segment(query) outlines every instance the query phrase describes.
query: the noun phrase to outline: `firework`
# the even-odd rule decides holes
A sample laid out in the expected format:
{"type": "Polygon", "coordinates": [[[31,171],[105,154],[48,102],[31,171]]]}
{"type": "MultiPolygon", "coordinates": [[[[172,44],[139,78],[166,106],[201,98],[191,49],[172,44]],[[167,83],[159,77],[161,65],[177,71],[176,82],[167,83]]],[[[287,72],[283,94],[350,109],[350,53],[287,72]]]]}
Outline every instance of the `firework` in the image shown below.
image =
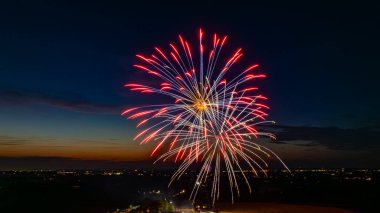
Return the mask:
{"type": "Polygon", "coordinates": [[[240,194],[238,179],[235,174],[240,173],[250,193],[251,189],[247,176],[249,174],[258,175],[260,171],[265,174],[268,165],[264,159],[274,156],[288,169],[278,156],[270,150],[257,142],[257,137],[267,137],[275,139],[275,134],[259,131],[256,126],[275,122],[266,120],[268,107],[264,103],[267,98],[258,93],[258,88],[250,86],[252,81],[267,77],[263,74],[255,73],[259,65],[255,64],[245,69],[240,70],[233,78],[227,79],[226,75],[242,56],[242,49],[237,49],[228,60],[222,63],[217,63],[221,55],[221,51],[227,40],[227,36],[221,37],[214,33],[210,50],[206,51],[203,44],[203,32],[200,28],[196,56],[192,52],[190,44],[180,35],[177,46],[173,43],[169,44],[170,52],[165,52],[156,46],[152,56],[136,55],[143,63],[133,66],[155,77],[159,84],[158,86],[150,86],[137,83],[131,83],[124,85],[129,89],[143,94],[156,93],[170,97],[172,102],[165,104],[144,106],[126,109],[122,114],[129,119],[139,119],[138,127],[144,129],[135,136],[134,140],[140,139],[142,145],[152,141],[156,142],[151,154],[160,153],[156,161],[171,159],[180,164],[170,181],[169,185],[183,175],[192,164],[200,163],[201,167],[196,179],[190,198],[194,200],[202,184],[209,178],[212,184],[211,195],[213,202],[219,198],[221,171],[226,169],[233,202],[235,193],[240,194]],[[249,169],[249,173],[244,172],[242,164],[249,169]]]}

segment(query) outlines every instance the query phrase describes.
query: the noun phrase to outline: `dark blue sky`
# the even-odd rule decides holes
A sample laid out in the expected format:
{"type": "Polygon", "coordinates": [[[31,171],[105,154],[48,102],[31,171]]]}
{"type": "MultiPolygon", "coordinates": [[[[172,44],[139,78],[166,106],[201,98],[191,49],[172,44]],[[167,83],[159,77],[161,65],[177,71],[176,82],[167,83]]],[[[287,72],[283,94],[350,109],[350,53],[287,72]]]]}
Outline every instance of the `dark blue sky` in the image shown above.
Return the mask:
{"type": "Polygon", "coordinates": [[[260,83],[261,89],[269,98],[271,120],[276,120],[279,125],[276,129],[281,145],[270,145],[294,166],[337,166],[354,167],[359,166],[380,167],[380,161],[377,156],[380,152],[379,138],[380,134],[380,107],[378,83],[379,79],[380,19],[375,5],[351,5],[347,3],[325,4],[285,3],[218,3],[214,1],[199,3],[184,2],[170,3],[87,1],[60,2],[38,1],[14,1],[0,7],[0,150],[0,155],[7,158],[22,157],[56,157],[104,160],[135,160],[147,158],[150,146],[140,146],[130,141],[135,132],[134,123],[119,116],[120,109],[146,101],[123,88],[123,84],[132,80],[146,78],[131,67],[136,62],[135,53],[149,53],[155,45],[163,46],[176,39],[179,32],[193,42],[199,27],[203,28],[207,37],[216,32],[230,35],[229,43],[230,47],[244,47],[244,60],[260,63],[262,71],[269,77],[260,83]]]}

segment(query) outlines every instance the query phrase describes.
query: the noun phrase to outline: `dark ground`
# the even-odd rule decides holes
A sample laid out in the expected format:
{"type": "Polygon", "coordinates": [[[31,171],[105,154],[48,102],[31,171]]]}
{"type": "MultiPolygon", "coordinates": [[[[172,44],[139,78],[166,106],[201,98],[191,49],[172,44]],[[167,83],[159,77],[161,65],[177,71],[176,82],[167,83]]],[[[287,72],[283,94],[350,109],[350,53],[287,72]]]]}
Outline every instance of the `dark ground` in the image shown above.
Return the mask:
{"type": "MultiPolygon", "coordinates": [[[[104,212],[127,208],[131,204],[139,205],[151,200],[161,200],[165,199],[173,201],[174,205],[187,199],[196,173],[190,172],[170,188],[166,187],[172,171],[131,170],[120,173],[116,171],[76,171],[72,173],[51,171],[15,172],[0,172],[0,212],[100,212],[104,212]]],[[[261,203],[271,202],[273,208],[273,202],[280,206],[286,204],[295,204],[300,206],[309,205],[337,208],[360,212],[380,212],[377,203],[380,199],[379,170],[343,170],[302,171],[298,170],[293,172],[293,176],[279,171],[270,173],[269,177],[252,178],[253,194],[249,195],[242,182],[241,197],[235,199],[237,203],[245,203],[259,209],[266,206],[261,203]]],[[[230,203],[229,189],[227,183],[222,183],[221,187],[222,193],[219,206],[224,206],[230,203]]],[[[198,197],[197,204],[211,206],[207,195],[209,186],[205,185],[198,197]]],[[[236,204],[226,209],[239,208],[236,204]]]]}

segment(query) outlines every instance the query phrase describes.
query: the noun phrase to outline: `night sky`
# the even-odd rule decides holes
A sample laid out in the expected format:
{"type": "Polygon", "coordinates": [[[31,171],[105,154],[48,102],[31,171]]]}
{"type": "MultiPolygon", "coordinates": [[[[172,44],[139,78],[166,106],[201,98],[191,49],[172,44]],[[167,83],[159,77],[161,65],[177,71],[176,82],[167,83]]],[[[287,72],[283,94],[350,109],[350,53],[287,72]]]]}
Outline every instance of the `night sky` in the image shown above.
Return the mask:
{"type": "MultiPolygon", "coordinates": [[[[145,82],[150,80],[131,66],[136,63],[135,53],[152,53],[154,46],[166,47],[181,34],[194,43],[200,26],[205,32],[205,38],[210,40],[213,33],[229,35],[229,48],[242,47],[244,52],[243,60],[260,64],[260,71],[269,76],[259,83],[262,92],[269,97],[270,118],[278,123],[273,129],[278,135],[278,144],[267,144],[275,151],[292,167],[380,167],[380,101],[379,97],[380,37],[380,17],[376,5],[360,5],[344,3],[329,4],[275,3],[271,4],[257,3],[243,4],[232,1],[225,4],[214,1],[199,3],[184,2],[172,3],[160,3],[117,1],[75,1],[71,3],[55,1],[13,1],[11,5],[0,5],[0,169],[36,168],[93,167],[100,165],[113,165],[107,161],[148,161],[152,145],[141,146],[131,140],[136,132],[135,123],[120,116],[120,112],[123,108],[144,103],[160,96],[139,96],[122,87],[126,83],[138,79],[145,82]]],[[[127,165],[114,162],[115,166],[127,165]]]]}

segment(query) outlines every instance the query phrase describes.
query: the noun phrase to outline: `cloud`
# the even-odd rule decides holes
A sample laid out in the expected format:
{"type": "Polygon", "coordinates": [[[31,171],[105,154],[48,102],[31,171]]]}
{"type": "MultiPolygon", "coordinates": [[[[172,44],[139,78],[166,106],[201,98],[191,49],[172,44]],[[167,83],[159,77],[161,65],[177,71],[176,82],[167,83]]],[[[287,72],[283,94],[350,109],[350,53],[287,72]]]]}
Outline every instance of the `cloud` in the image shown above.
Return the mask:
{"type": "MultiPolygon", "coordinates": [[[[68,146],[63,139],[63,141],[59,141],[61,139],[57,138],[48,137],[40,136],[22,136],[4,135],[0,135],[0,146],[23,146],[32,145],[30,144],[36,145],[40,144],[41,141],[46,142],[51,142],[48,147],[68,147],[68,146]],[[59,142],[57,143],[53,141],[57,141],[59,142]]],[[[91,147],[98,146],[96,147],[102,146],[107,147],[124,145],[125,141],[121,139],[117,139],[111,138],[113,139],[98,139],[100,140],[92,139],[78,139],[76,140],[77,144],[82,144],[87,145],[90,150],[91,147]]],[[[43,145],[46,146],[47,144],[43,145]]]]}
{"type": "Polygon", "coordinates": [[[44,104],[50,106],[77,112],[96,113],[116,113],[120,112],[120,107],[115,105],[98,103],[93,102],[89,101],[85,98],[77,94],[62,93],[56,94],[51,94],[43,92],[14,90],[0,90],[0,106],[24,106],[38,104],[44,104]]]}
{"type": "Polygon", "coordinates": [[[30,138],[23,138],[8,136],[0,135],[0,146],[14,146],[23,145],[29,142],[30,140],[30,138]]]}
{"type": "Polygon", "coordinates": [[[322,145],[332,150],[359,150],[380,151],[380,144],[378,143],[380,138],[380,129],[375,127],[371,127],[351,129],[346,129],[335,127],[307,127],[297,126],[299,127],[291,126],[277,126],[275,130],[278,140],[283,142],[288,143],[299,146],[315,146],[322,145]]]}

